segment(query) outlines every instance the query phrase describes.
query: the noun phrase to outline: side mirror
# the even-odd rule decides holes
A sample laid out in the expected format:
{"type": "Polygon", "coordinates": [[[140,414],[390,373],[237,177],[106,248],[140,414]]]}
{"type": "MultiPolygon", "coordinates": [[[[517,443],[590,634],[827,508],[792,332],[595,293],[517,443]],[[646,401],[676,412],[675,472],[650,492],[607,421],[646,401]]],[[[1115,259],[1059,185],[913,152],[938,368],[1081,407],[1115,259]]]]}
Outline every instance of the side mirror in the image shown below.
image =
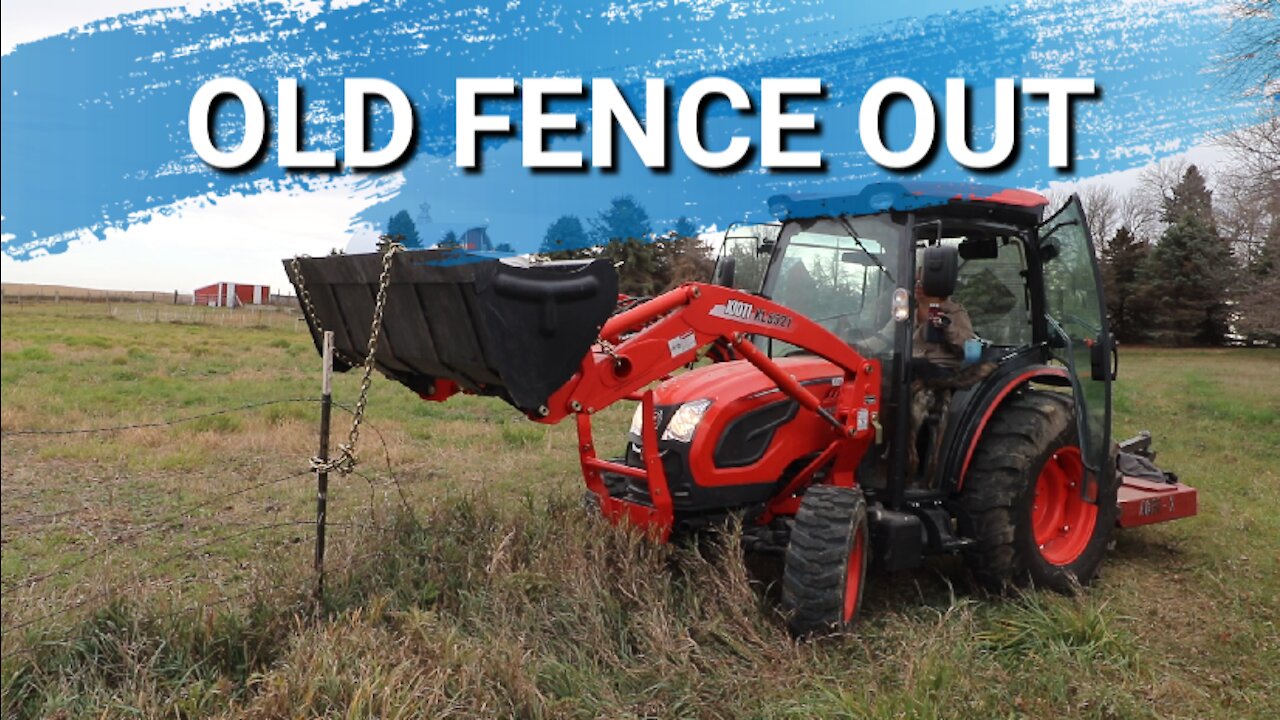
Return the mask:
{"type": "Polygon", "coordinates": [[[1104,341],[1100,340],[1090,345],[1091,378],[1095,381],[1115,381],[1118,373],[1118,353],[1115,346],[1114,341],[1104,341]]]}
{"type": "Polygon", "coordinates": [[[958,272],[958,250],[953,246],[934,245],[924,248],[921,270],[921,283],[925,294],[934,297],[948,297],[954,294],[957,282],[958,272]]]}
{"type": "Polygon", "coordinates": [[[713,282],[717,285],[730,288],[734,286],[735,273],[736,269],[736,258],[731,255],[724,255],[720,259],[715,269],[713,282]]]}

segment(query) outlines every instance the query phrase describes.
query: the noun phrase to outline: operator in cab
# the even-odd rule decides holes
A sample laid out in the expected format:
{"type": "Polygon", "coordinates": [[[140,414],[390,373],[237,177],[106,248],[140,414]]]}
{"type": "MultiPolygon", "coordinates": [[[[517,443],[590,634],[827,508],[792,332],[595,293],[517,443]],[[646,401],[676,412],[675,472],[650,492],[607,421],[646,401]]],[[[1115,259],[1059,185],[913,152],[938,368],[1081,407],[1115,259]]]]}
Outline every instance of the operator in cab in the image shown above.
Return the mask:
{"type": "Polygon", "coordinates": [[[918,272],[915,286],[916,308],[916,319],[912,347],[913,361],[917,361],[917,369],[928,375],[941,371],[952,372],[965,364],[965,346],[967,341],[977,339],[969,314],[960,304],[949,297],[934,297],[926,294],[918,272]],[[922,366],[920,360],[928,364],[922,366]]]}
{"type": "MultiPolygon", "coordinates": [[[[922,268],[917,271],[914,292],[916,304],[913,328],[911,365],[912,387],[908,410],[910,417],[907,450],[907,477],[924,480],[935,475],[941,438],[945,430],[945,418],[953,391],[974,384],[995,367],[989,363],[975,363],[976,357],[966,358],[966,349],[979,349],[971,318],[963,306],[948,296],[931,296],[925,292],[922,268]]],[[[854,345],[860,352],[873,355],[890,349],[893,329],[891,323],[871,337],[854,345]]]]}
{"type": "MultiPolygon", "coordinates": [[[[918,271],[914,288],[916,311],[912,343],[912,359],[916,377],[933,379],[945,374],[950,374],[964,365],[966,342],[977,339],[969,314],[962,305],[949,297],[934,297],[926,294],[918,271]]],[[[895,324],[891,319],[881,330],[865,340],[853,344],[864,355],[873,356],[890,351],[895,324]]]]}

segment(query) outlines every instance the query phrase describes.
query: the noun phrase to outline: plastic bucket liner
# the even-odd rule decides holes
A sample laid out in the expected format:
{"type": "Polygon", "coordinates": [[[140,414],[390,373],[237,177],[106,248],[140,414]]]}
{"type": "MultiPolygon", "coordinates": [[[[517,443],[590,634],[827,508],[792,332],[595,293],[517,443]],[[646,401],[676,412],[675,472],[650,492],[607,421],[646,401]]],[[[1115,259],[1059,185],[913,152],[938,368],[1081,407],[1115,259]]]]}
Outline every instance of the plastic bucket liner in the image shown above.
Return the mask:
{"type": "MultiPolygon", "coordinates": [[[[416,250],[393,255],[382,330],[375,355],[375,366],[381,373],[421,394],[432,394],[437,380],[451,380],[470,392],[501,397],[521,411],[535,414],[576,372],[617,303],[617,272],[604,260],[532,263],[516,258],[496,259],[454,251],[416,250]]],[[[304,284],[316,316],[306,318],[318,350],[324,329],[335,332],[335,370],[344,371],[361,362],[366,353],[382,267],[379,253],[303,258],[298,262],[302,283],[292,274],[290,259],[284,266],[301,298],[304,284]]]]}

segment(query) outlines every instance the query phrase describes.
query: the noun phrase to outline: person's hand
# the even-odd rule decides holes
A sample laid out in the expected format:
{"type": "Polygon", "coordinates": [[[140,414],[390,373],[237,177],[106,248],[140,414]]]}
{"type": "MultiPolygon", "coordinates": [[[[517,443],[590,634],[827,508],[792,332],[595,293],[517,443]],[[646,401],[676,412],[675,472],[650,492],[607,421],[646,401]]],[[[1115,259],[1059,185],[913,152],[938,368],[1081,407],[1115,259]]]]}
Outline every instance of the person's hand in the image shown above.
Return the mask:
{"type": "Polygon", "coordinates": [[[951,324],[951,319],[949,315],[941,310],[940,306],[931,305],[929,312],[929,322],[934,328],[943,329],[951,324]]]}
{"type": "Polygon", "coordinates": [[[930,322],[933,320],[930,310],[933,306],[940,306],[947,298],[931,296],[924,293],[923,286],[918,280],[914,289],[914,291],[917,307],[917,321],[921,323],[930,322]]]}

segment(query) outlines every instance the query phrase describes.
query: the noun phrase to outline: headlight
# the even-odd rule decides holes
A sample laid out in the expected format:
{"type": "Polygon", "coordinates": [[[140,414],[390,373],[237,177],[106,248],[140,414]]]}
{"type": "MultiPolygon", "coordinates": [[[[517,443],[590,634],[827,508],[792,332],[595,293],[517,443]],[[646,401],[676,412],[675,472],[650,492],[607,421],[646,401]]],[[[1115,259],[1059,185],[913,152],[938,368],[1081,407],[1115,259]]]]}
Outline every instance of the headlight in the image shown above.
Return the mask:
{"type": "MultiPolygon", "coordinates": [[[[708,398],[685,403],[676,410],[662,435],[661,439],[688,443],[711,402],[708,398]]],[[[629,429],[629,437],[635,438],[637,442],[643,437],[643,404],[638,404],[633,415],[629,429]]]]}
{"type": "Polygon", "coordinates": [[[691,439],[694,432],[711,403],[710,399],[703,399],[685,403],[676,410],[662,435],[662,439],[688,443],[691,439]]]}

